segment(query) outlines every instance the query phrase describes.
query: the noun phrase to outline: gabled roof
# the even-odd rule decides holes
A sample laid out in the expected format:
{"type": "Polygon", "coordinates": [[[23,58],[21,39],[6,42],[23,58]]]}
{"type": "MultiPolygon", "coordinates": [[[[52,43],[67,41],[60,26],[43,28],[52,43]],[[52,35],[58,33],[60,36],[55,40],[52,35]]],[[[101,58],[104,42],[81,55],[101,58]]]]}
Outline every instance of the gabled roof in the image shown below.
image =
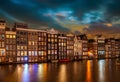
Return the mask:
{"type": "Polygon", "coordinates": [[[87,36],[84,34],[80,35],[77,35],[77,39],[80,40],[87,40],[87,36]]]}
{"type": "Polygon", "coordinates": [[[53,28],[49,29],[51,30],[47,30],[47,33],[54,34],[58,34],[58,31],[53,28]]]}

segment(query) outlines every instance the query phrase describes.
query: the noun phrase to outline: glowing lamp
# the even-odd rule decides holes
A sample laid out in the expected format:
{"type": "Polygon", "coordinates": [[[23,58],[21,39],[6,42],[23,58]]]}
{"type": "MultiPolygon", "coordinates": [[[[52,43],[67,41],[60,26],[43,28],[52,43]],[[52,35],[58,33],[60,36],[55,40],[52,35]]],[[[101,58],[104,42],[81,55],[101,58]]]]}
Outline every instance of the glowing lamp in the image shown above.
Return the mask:
{"type": "Polygon", "coordinates": [[[28,57],[25,57],[24,60],[27,61],[28,59],[28,57]]]}

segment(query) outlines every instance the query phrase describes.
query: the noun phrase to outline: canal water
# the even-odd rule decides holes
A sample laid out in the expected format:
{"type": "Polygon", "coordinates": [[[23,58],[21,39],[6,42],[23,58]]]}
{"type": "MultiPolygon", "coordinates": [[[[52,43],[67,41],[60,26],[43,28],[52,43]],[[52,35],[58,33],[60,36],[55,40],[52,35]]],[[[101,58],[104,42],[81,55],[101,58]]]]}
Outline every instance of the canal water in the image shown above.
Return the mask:
{"type": "Polygon", "coordinates": [[[116,63],[116,60],[106,59],[108,60],[85,60],[76,62],[62,63],[49,63],[31,64],[27,64],[9,65],[0,65],[0,82],[120,82],[120,65],[116,63]]]}

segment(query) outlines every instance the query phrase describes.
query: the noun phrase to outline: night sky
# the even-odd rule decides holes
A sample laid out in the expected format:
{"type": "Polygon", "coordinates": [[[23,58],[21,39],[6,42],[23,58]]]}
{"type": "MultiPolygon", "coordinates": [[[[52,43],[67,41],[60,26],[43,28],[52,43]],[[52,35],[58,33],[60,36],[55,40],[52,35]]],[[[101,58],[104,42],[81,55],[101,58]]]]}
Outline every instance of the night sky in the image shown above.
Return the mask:
{"type": "Polygon", "coordinates": [[[5,19],[8,23],[8,25],[12,27],[12,26],[14,22],[21,22],[29,24],[30,29],[31,28],[40,29],[45,29],[54,28],[60,31],[67,32],[81,33],[92,34],[102,34],[106,35],[116,34],[120,34],[120,0],[0,0],[0,19],[5,19]]]}

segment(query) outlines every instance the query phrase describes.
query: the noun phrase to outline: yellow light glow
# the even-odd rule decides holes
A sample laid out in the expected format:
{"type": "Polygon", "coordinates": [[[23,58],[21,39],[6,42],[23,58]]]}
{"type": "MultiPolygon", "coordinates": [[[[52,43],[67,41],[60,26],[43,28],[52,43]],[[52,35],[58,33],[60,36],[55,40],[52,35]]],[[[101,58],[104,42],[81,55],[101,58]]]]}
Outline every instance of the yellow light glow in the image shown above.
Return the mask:
{"type": "Polygon", "coordinates": [[[89,59],[87,62],[87,67],[86,78],[86,82],[91,82],[91,63],[89,59]]]}
{"type": "Polygon", "coordinates": [[[93,53],[90,51],[88,51],[88,56],[93,56],[93,53]]]}

